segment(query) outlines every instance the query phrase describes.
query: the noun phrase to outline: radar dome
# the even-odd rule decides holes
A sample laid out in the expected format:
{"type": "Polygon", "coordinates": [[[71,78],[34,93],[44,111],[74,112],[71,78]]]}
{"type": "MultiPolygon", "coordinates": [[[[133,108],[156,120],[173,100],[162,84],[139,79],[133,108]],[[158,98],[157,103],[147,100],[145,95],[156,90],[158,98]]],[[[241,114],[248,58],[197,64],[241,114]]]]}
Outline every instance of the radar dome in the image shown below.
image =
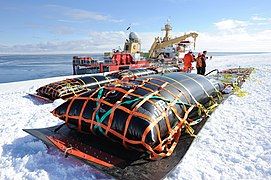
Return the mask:
{"type": "Polygon", "coordinates": [[[131,32],[129,35],[129,40],[133,42],[138,42],[139,40],[138,36],[135,32],[131,32]]]}

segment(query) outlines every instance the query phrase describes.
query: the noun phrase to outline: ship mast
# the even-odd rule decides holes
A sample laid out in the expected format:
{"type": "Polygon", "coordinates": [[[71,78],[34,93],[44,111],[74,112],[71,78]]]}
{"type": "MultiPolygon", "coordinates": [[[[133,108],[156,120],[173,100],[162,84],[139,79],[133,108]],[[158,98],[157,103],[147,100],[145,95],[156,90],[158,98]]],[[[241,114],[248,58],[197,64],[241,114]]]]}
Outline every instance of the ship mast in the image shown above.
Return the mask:
{"type": "Polygon", "coordinates": [[[170,31],[172,30],[172,26],[169,24],[169,20],[168,18],[166,25],[165,23],[165,27],[162,29],[160,30],[165,31],[165,35],[163,39],[163,42],[167,41],[171,39],[170,36],[170,31]]]}

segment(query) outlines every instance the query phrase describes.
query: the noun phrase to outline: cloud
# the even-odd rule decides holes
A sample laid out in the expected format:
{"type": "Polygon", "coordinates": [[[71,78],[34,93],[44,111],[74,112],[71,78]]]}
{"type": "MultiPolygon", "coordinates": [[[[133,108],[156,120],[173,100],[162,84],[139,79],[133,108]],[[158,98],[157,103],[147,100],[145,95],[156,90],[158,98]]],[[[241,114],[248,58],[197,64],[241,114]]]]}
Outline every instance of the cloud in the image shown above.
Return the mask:
{"type": "Polygon", "coordinates": [[[225,19],[218,22],[214,23],[215,27],[220,31],[226,33],[234,33],[245,32],[262,29],[263,29],[265,25],[265,28],[271,28],[271,18],[267,17],[263,17],[256,15],[253,16],[245,21],[240,20],[236,19],[225,19]]]}
{"type": "Polygon", "coordinates": [[[2,44],[0,44],[0,49],[3,49],[8,48],[10,47],[2,44]]]}
{"type": "Polygon", "coordinates": [[[49,28],[49,31],[53,33],[53,34],[60,35],[66,35],[73,34],[77,31],[73,28],[68,26],[53,26],[49,28]]]}
{"type": "Polygon", "coordinates": [[[64,8],[68,10],[66,11],[64,11],[63,14],[72,19],[77,20],[93,20],[102,21],[110,19],[108,18],[110,17],[101,14],[95,13],[97,12],[92,12],[84,10],[78,9],[64,8]]]}
{"type": "Polygon", "coordinates": [[[97,12],[89,11],[82,9],[71,8],[69,7],[57,5],[47,5],[45,6],[47,10],[51,11],[51,13],[55,13],[57,16],[61,16],[64,18],[68,18],[66,19],[59,19],[58,21],[72,22],[73,21],[93,21],[91,20],[98,21],[107,21],[117,23],[123,22],[123,19],[115,19],[108,15],[102,14],[97,12]]]}
{"type": "MultiPolygon", "coordinates": [[[[10,46],[2,45],[0,43],[0,53],[34,53],[42,53],[87,53],[102,53],[105,51],[111,51],[111,50],[119,47],[119,45],[122,50],[126,37],[127,39],[129,32],[119,31],[108,31],[104,32],[90,32],[88,39],[75,40],[71,41],[51,41],[42,43],[32,44],[26,44],[10,46]]],[[[254,33],[247,33],[225,34],[204,32],[200,32],[196,42],[196,51],[201,51],[205,50],[212,51],[225,51],[234,52],[247,51],[270,52],[271,42],[271,29],[265,30],[254,33]]],[[[147,52],[153,42],[155,37],[160,34],[157,32],[139,32],[138,34],[140,39],[142,43],[142,51],[147,52]]],[[[173,35],[182,34],[184,34],[180,32],[174,32],[173,35]]]]}
{"type": "MultiPolygon", "coordinates": [[[[196,44],[196,50],[199,51],[205,50],[212,51],[249,51],[270,52],[271,42],[271,24],[263,26],[258,24],[258,21],[268,22],[269,18],[268,17],[262,18],[254,18],[252,17],[244,21],[236,19],[227,19],[214,23],[217,28],[216,31],[210,32],[198,32],[199,34],[196,44]]],[[[103,31],[99,32],[88,32],[88,39],[81,39],[70,41],[52,41],[34,44],[23,44],[11,46],[0,45],[0,53],[63,53],[88,52],[101,53],[105,51],[110,51],[120,46],[122,49],[126,38],[128,38],[129,32],[127,31],[103,31]]],[[[154,40],[153,38],[162,34],[159,32],[137,32],[142,43],[142,50],[147,52],[154,40]]],[[[54,32],[55,33],[63,34],[72,32],[74,30],[64,27],[58,31],[54,32]]],[[[184,32],[173,32],[173,37],[179,36],[184,34],[184,32]]],[[[34,24],[33,27],[40,27],[34,24]]]]}
{"type": "Polygon", "coordinates": [[[79,51],[83,51],[87,52],[88,48],[88,47],[91,43],[91,41],[85,40],[78,40],[74,41],[52,41],[43,43],[33,44],[27,44],[17,45],[6,47],[1,47],[0,45],[0,53],[5,54],[34,54],[53,53],[66,53],[79,51]]]}
{"type": "Polygon", "coordinates": [[[56,21],[60,22],[69,23],[76,23],[77,21],[72,20],[59,19],[56,21]]]}
{"type": "Polygon", "coordinates": [[[253,17],[252,15],[251,22],[252,25],[261,26],[271,25],[271,18],[269,17],[263,17],[256,15],[254,15],[253,17]]]}
{"type": "Polygon", "coordinates": [[[245,28],[250,24],[246,21],[243,21],[231,19],[226,19],[228,20],[223,20],[219,22],[214,23],[215,25],[219,30],[233,32],[238,32],[236,31],[240,32],[245,30],[245,28]]]}
{"type": "Polygon", "coordinates": [[[251,19],[254,21],[266,21],[267,19],[268,18],[261,17],[257,15],[253,16],[251,19]]]}
{"type": "MultiPolygon", "coordinates": [[[[102,32],[90,32],[88,39],[75,40],[71,41],[51,41],[42,43],[32,44],[25,44],[10,46],[0,46],[0,54],[5,54],[10,53],[21,54],[28,53],[32,54],[42,53],[40,54],[47,53],[69,53],[80,52],[85,53],[89,52],[96,53],[102,53],[106,51],[110,51],[119,47],[123,49],[124,44],[125,40],[129,36],[129,32],[123,31],[104,31],[102,32]]],[[[142,42],[142,51],[148,51],[150,47],[154,40],[154,37],[159,34],[156,32],[139,32],[139,37],[142,42]]]]}
{"type": "Polygon", "coordinates": [[[101,53],[105,51],[109,51],[120,46],[122,49],[125,41],[125,37],[129,36],[122,31],[110,31],[106,32],[91,32],[88,39],[77,40],[69,41],[51,41],[42,43],[32,44],[24,44],[20,45],[8,46],[0,45],[0,53],[5,54],[9,53],[18,54],[18,53],[22,54],[26,53],[30,54],[45,53],[67,53],[82,52],[86,53],[89,52],[97,53],[101,53]]]}
{"type": "Polygon", "coordinates": [[[110,43],[111,41],[115,41],[113,42],[120,40],[118,39],[123,39],[124,42],[125,38],[128,35],[123,31],[105,31],[101,32],[93,31],[95,32],[90,32],[89,34],[90,38],[99,42],[104,43],[110,43]]]}
{"type": "Polygon", "coordinates": [[[213,51],[261,51],[270,52],[271,42],[271,38],[270,34],[271,30],[271,23],[270,18],[266,17],[262,17],[257,15],[255,15],[246,20],[232,19],[225,19],[221,21],[214,23],[214,24],[218,31],[213,31],[212,33],[208,32],[201,32],[198,39],[198,46],[197,46],[199,50],[206,49],[213,51]]]}
{"type": "Polygon", "coordinates": [[[110,22],[116,23],[120,23],[124,21],[124,19],[109,19],[110,22]]]}
{"type": "Polygon", "coordinates": [[[79,30],[76,31],[74,27],[63,25],[44,25],[44,24],[29,22],[31,23],[25,23],[25,27],[28,28],[35,30],[37,29],[40,30],[45,30],[56,35],[68,35],[73,34],[79,30]]]}
{"type": "Polygon", "coordinates": [[[271,43],[271,39],[270,32],[271,34],[271,29],[269,30],[265,30],[254,33],[241,33],[231,34],[209,33],[205,32],[199,33],[199,36],[197,42],[197,50],[200,51],[206,49],[210,51],[219,51],[238,52],[245,51],[245,52],[249,51],[256,52],[270,52],[271,43]]]}

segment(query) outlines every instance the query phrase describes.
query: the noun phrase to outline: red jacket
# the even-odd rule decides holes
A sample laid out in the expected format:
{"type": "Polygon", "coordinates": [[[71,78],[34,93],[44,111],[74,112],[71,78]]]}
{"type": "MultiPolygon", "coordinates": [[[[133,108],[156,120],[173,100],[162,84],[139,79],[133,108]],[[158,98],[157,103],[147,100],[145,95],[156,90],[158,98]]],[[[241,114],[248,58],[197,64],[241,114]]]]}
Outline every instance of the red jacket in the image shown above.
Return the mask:
{"type": "Polygon", "coordinates": [[[185,54],[184,58],[183,62],[184,60],[184,69],[187,69],[192,68],[192,63],[194,59],[192,53],[188,53],[186,54],[185,54]]]}

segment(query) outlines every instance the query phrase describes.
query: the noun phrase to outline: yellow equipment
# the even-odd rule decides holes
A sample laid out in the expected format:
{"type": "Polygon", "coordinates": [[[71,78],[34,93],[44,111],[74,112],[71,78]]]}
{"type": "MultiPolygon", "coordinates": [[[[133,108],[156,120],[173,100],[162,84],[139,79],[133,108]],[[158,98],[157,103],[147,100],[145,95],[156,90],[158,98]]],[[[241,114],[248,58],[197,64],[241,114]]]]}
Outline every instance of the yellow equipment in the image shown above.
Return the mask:
{"type": "Polygon", "coordinates": [[[172,29],[172,28],[168,22],[166,25],[165,23],[165,28],[161,30],[164,31],[166,31],[165,36],[162,41],[161,41],[159,37],[156,37],[149,51],[149,58],[157,58],[160,52],[159,51],[164,48],[168,47],[181,42],[190,37],[192,37],[194,40],[194,48],[195,46],[195,42],[198,35],[198,34],[194,32],[188,33],[190,34],[185,34],[182,36],[172,39],[170,37],[170,32],[172,29]]]}

